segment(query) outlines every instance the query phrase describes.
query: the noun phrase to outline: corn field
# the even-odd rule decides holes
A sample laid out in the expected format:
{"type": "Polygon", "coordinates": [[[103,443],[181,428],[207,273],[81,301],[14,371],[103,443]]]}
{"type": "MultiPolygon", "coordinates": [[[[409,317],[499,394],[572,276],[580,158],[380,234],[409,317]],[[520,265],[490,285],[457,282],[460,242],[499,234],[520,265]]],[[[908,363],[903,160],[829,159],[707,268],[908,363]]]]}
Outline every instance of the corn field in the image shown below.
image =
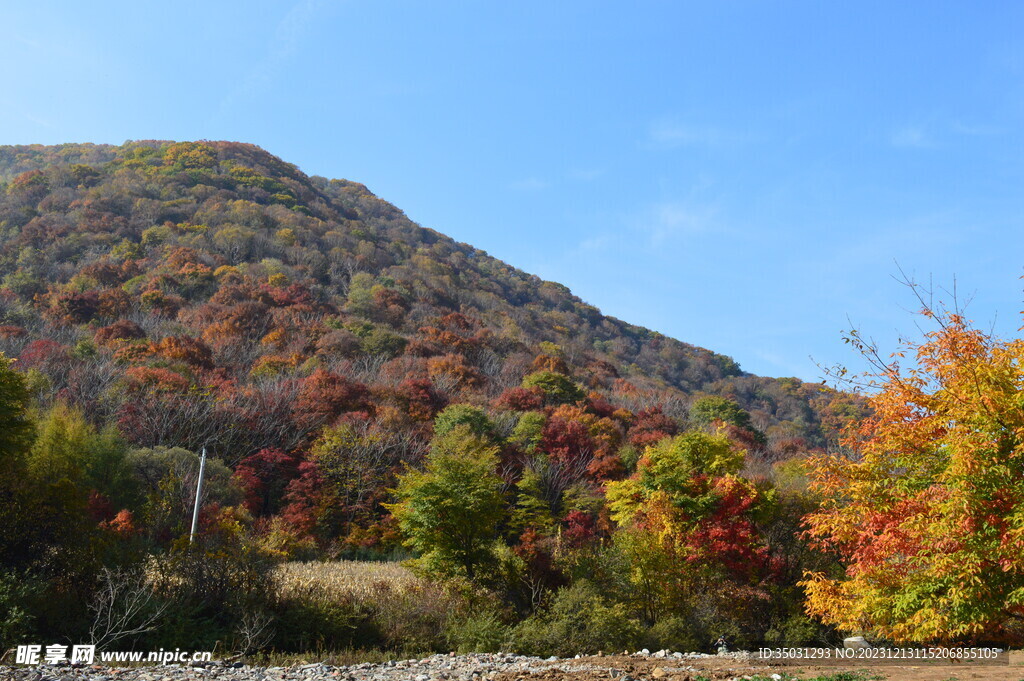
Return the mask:
{"type": "Polygon", "coordinates": [[[281,595],[285,597],[316,594],[328,600],[350,600],[361,601],[380,596],[382,591],[398,595],[421,592],[432,588],[429,582],[417,576],[410,570],[397,563],[341,560],[337,561],[287,562],[278,566],[276,575],[281,595]]]}
{"type": "Polygon", "coordinates": [[[447,645],[444,632],[451,619],[464,617],[470,606],[467,595],[447,586],[424,579],[397,563],[351,561],[289,562],[276,567],[275,580],[279,597],[284,602],[300,603],[314,611],[348,613],[351,622],[363,621],[369,623],[383,646],[413,650],[436,650],[447,645]]]}

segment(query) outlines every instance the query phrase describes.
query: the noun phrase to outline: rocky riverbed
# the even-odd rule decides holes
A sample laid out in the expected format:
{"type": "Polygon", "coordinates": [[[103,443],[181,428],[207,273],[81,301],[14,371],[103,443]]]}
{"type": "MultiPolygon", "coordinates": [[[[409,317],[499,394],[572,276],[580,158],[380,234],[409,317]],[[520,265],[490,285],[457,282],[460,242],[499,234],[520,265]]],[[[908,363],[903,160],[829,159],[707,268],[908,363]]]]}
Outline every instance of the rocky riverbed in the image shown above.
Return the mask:
{"type": "Polygon", "coordinates": [[[745,651],[720,655],[641,651],[633,654],[587,656],[572,659],[542,658],[509,654],[435,655],[428,658],[337,666],[320,662],[284,667],[255,666],[219,661],[196,665],[142,665],[131,667],[47,665],[27,667],[0,666],[0,681],[741,681],[748,678],[763,681],[792,681],[796,679],[836,679],[852,680],[885,679],[889,681],[1012,681],[1024,677],[1024,666],[951,664],[947,661],[928,664],[879,664],[864,660],[853,662],[841,661],[783,665],[760,660],[745,651]]]}
{"type": "Polygon", "coordinates": [[[49,665],[29,667],[0,667],[0,679],[7,681],[316,681],[523,681],[530,679],[537,681],[571,677],[575,679],[609,679],[617,681],[644,681],[672,677],[672,681],[680,681],[703,674],[708,678],[743,678],[733,674],[751,669],[708,670],[701,662],[713,657],[716,662],[735,661],[741,667],[750,654],[740,652],[713,656],[697,653],[643,652],[634,655],[598,656],[570,659],[529,657],[507,653],[460,655],[435,655],[427,658],[340,666],[318,663],[286,667],[261,667],[218,661],[193,665],[155,665],[128,667],[49,665]]]}

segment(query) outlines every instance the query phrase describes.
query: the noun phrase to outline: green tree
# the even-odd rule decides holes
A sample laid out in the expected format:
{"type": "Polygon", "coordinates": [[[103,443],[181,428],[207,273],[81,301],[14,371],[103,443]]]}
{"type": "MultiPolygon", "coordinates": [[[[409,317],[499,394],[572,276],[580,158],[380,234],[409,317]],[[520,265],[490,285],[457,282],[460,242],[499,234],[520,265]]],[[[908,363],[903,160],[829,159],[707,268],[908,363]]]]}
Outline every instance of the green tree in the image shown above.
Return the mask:
{"type": "Polygon", "coordinates": [[[732,400],[724,397],[716,396],[706,396],[695,401],[691,406],[689,414],[690,418],[696,425],[707,426],[716,421],[720,421],[751,432],[757,441],[763,444],[766,440],[764,434],[753,426],[749,413],[732,400]]]}
{"type": "Polygon", "coordinates": [[[698,425],[705,426],[717,419],[747,429],[751,429],[750,415],[734,401],[724,397],[716,396],[707,396],[695,400],[691,406],[689,414],[692,421],[698,425]]]}
{"type": "Polygon", "coordinates": [[[52,481],[66,479],[86,491],[95,490],[111,501],[118,509],[133,506],[139,501],[126,459],[128,448],[115,427],[109,425],[100,432],[88,422],[80,410],[59,402],[40,417],[36,428],[37,435],[30,451],[28,462],[29,471],[36,479],[52,481]]]}
{"type": "Polygon", "coordinates": [[[494,425],[482,410],[467,404],[456,404],[447,407],[437,415],[434,421],[434,436],[444,436],[459,426],[468,426],[473,435],[485,439],[489,438],[493,435],[494,425]]]}
{"type": "Polygon", "coordinates": [[[375,284],[375,278],[367,272],[357,272],[350,278],[348,289],[348,298],[346,310],[353,314],[365,317],[370,316],[374,310],[373,294],[372,290],[375,284]]]}
{"type": "Polygon", "coordinates": [[[10,367],[14,363],[0,352],[0,480],[13,482],[23,466],[25,454],[32,440],[33,428],[26,411],[29,399],[29,394],[24,377],[10,367]]]}
{"type": "Polygon", "coordinates": [[[734,449],[727,437],[692,431],[679,436],[664,439],[647,449],[634,477],[623,481],[611,483],[608,487],[608,497],[614,518],[621,522],[630,520],[657,494],[665,494],[677,505],[695,514],[703,514],[706,510],[705,505],[714,503],[714,495],[709,496],[696,492],[706,487],[705,478],[733,476],[741,470],[744,462],[744,453],[734,449]]]}
{"type": "Polygon", "coordinates": [[[13,362],[0,353],[0,563],[11,565],[30,541],[26,536],[24,523],[27,513],[23,503],[27,497],[26,487],[27,452],[33,439],[33,426],[27,415],[29,393],[23,376],[11,368],[13,362]]]}
{"type": "Polygon", "coordinates": [[[561,404],[577,402],[585,396],[583,390],[568,377],[563,374],[550,371],[538,371],[525,377],[522,383],[522,387],[527,389],[538,388],[544,393],[545,401],[551,404],[561,404]]]}
{"type": "Polygon", "coordinates": [[[382,355],[386,357],[395,357],[401,354],[407,343],[405,338],[380,327],[376,327],[361,339],[360,348],[366,353],[372,355],[382,355]]]}
{"type": "Polygon", "coordinates": [[[526,412],[520,416],[509,438],[510,441],[531,453],[535,451],[542,438],[544,427],[548,419],[542,412],[526,412]]]}
{"type": "MultiPolygon", "coordinates": [[[[124,459],[139,492],[144,499],[141,509],[147,531],[153,538],[173,538],[187,532],[194,503],[195,484],[200,465],[200,457],[196,453],[180,448],[157,447],[150,449],[131,449],[124,459]]],[[[239,505],[245,497],[230,469],[221,460],[211,456],[207,460],[203,488],[204,504],[218,504],[223,507],[239,505]]]]}
{"type": "Polygon", "coordinates": [[[435,439],[423,470],[408,469],[400,478],[395,493],[397,502],[388,506],[398,523],[407,544],[421,554],[423,563],[429,570],[444,574],[459,574],[474,581],[494,561],[493,546],[506,515],[501,479],[496,473],[498,449],[472,433],[468,426],[460,425],[446,434],[435,439]]]}

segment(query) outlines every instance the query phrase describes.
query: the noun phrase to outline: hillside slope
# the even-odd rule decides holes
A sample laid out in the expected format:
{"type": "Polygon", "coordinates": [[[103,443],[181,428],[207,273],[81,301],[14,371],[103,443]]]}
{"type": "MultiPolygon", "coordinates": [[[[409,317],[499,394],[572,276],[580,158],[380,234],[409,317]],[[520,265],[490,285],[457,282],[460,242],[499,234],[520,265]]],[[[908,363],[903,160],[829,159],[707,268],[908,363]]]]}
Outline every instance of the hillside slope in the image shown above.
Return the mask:
{"type": "Polygon", "coordinates": [[[848,397],[796,379],[770,379],[744,373],[732,359],[604,315],[559,284],[547,282],[416,223],[358,183],[310,176],[253,145],[222,142],[180,143],[145,141],[118,145],[0,146],[0,349],[33,374],[40,398],[78,404],[96,422],[115,421],[133,444],[217,448],[227,461],[237,461],[263,448],[300,449],[341,414],[360,415],[392,433],[407,432],[409,454],[431,418],[445,404],[466,402],[498,412],[514,411],[524,376],[541,369],[566,376],[632,417],[655,410],[682,424],[694,399],[707,395],[727,396],[750,414],[751,446],[768,459],[827,444],[858,405],[848,397]]]}

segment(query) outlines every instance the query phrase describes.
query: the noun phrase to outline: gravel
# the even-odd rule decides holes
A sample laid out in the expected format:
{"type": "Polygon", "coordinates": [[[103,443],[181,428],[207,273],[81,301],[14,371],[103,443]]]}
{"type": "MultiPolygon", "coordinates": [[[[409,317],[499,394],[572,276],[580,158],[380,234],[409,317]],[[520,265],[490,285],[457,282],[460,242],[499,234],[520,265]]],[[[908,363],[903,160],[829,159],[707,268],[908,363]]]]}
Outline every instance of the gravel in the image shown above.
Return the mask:
{"type": "MultiPolygon", "coordinates": [[[[500,674],[501,678],[527,681],[526,677],[540,675],[548,677],[557,671],[624,681],[631,681],[632,677],[620,668],[600,664],[601,657],[589,657],[584,660],[575,659],[543,658],[506,653],[462,655],[440,654],[426,658],[339,666],[317,663],[286,667],[259,667],[221,661],[199,663],[193,666],[180,664],[125,667],[64,665],[16,666],[0,666],[0,681],[256,681],[495,681],[500,674]]],[[[697,671],[684,665],[685,660],[696,660],[713,657],[747,660],[751,654],[742,652],[714,655],[660,651],[653,653],[645,650],[634,653],[630,656],[654,660],[661,658],[673,665],[672,672],[697,671]]]]}

